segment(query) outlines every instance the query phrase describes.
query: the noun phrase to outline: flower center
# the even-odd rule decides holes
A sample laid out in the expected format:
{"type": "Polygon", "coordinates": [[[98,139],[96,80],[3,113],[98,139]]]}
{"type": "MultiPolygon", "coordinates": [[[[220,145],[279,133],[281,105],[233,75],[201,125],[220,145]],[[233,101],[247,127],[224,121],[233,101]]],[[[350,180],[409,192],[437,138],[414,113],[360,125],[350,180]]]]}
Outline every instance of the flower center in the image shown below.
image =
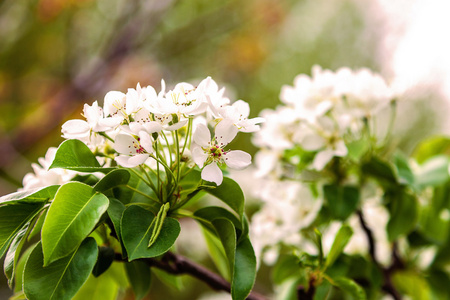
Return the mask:
{"type": "Polygon", "coordinates": [[[206,154],[208,154],[208,159],[214,162],[221,163],[224,158],[224,157],[227,153],[227,151],[226,151],[218,145],[216,141],[213,141],[209,147],[205,148],[203,148],[206,154]]]}
{"type": "MultiPolygon", "coordinates": [[[[146,153],[145,149],[138,143],[134,142],[133,143],[133,147],[134,147],[137,154],[141,154],[146,153]]],[[[137,139],[140,140],[140,138],[137,139]]]]}

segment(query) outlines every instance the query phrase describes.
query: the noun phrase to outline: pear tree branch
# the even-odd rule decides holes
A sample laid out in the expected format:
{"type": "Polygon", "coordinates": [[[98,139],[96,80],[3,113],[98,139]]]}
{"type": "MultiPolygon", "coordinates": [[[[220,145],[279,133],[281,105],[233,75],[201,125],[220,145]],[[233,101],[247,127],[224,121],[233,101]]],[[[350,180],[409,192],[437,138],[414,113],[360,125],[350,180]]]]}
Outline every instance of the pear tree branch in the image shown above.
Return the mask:
{"type": "MultiPolygon", "coordinates": [[[[145,262],[150,267],[154,267],[165,271],[171,274],[178,275],[186,274],[198,279],[207,284],[213,289],[219,291],[231,292],[231,286],[229,282],[219,275],[200,265],[180,255],[168,251],[161,259],[151,258],[143,258],[138,260],[145,262]]],[[[247,300],[267,300],[267,298],[255,292],[251,292],[247,298],[247,300]]],[[[121,254],[116,254],[116,261],[126,261],[121,256],[121,254]]]]}
{"type": "Polygon", "coordinates": [[[402,298],[400,294],[395,287],[392,282],[391,278],[393,273],[398,270],[399,270],[405,267],[399,256],[397,251],[397,247],[395,243],[394,244],[392,254],[392,264],[388,267],[383,267],[377,259],[376,252],[376,248],[375,239],[372,230],[370,229],[365,221],[364,216],[361,210],[357,212],[362,228],[366,235],[369,245],[369,254],[373,262],[382,272],[384,276],[384,282],[382,288],[386,293],[390,295],[396,300],[401,300],[402,298]]]}

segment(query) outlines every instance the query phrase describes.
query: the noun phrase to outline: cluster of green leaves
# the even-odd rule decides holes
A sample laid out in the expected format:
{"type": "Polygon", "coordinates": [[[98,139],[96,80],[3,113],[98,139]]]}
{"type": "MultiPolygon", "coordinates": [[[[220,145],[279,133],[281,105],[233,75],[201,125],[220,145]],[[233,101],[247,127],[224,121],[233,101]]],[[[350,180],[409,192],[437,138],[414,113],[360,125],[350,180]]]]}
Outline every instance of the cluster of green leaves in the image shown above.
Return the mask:
{"type": "MultiPolygon", "coordinates": [[[[305,235],[316,242],[319,254],[314,256],[299,249],[284,251],[273,271],[273,282],[282,288],[281,299],[297,299],[300,293],[313,289],[314,299],[378,299],[392,288],[402,295],[407,295],[413,299],[450,299],[450,276],[448,271],[450,242],[450,186],[449,163],[450,138],[444,137],[434,137],[422,142],[410,157],[397,153],[388,158],[370,149],[365,144],[349,146],[350,155],[344,158],[335,158],[327,170],[333,179],[323,186],[324,204],[316,220],[309,228],[304,230],[305,235]],[[353,234],[352,228],[347,223],[351,216],[359,215],[361,223],[365,222],[360,208],[365,200],[362,196],[365,186],[382,190],[382,203],[390,215],[385,230],[392,249],[389,265],[385,266],[380,263],[374,249],[378,241],[366,231],[366,238],[369,246],[368,253],[349,255],[343,251],[353,234]],[[322,249],[322,236],[318,229],[325,228],[333,221],[340,221],[343,225],[336,235],[330,251],[326,254],[322,249]],[[433,256],[425,267],[418,262],[423,251],[433,249],[433,256]],[[397,250],[400,242],[403,251],[397,250]],[[352,177],[352,184],[347,179],[352,177]]],[[[370,231],[375,228],[364,228],[370,231]]]]}
{"type": "Polygon", "coordinates": [[[0,257],[5,256],[4,271],[10,285],[16,292],[15,299],[75,299],[90,298],[94,295],[101,295],[101,299],[115,299],[120,288],[131,285],[138,300],[149,292],[152,273],[164,279],[173,276],[149,267],[148,259],[159,259],[172,248],[180,233],[179,217],[192,217],[204,227],[208,241],[214,244],[215,260],[219,266],[227,265],[224,270],[231,282],[232,299],[245,299],[252,289],[256,273],[256,259],[248,235],[248,223],[244,213],[244,196],[238,184],[227,177],[221,186],[206,185],[202,182],[199,171],[194,169],[180,177],[179,193],[173,202],[160,203],[153,200],[156,196],[136,170],[113,167],[105,168],[100,166],[95,156],[86,145],[77,140],[67,140],[59,146],[51,168],[61,168],[83,172],[89,175],[77,176],[69,183],[13,193],[0,198],[0,257]],[[207,192],[224,202],[231,210],[220,207],[206,206],[191,212],[182,207],[200,192],[207,192]],[[94,175],[95,171],[105,173],[100,180],[94,175]]]}

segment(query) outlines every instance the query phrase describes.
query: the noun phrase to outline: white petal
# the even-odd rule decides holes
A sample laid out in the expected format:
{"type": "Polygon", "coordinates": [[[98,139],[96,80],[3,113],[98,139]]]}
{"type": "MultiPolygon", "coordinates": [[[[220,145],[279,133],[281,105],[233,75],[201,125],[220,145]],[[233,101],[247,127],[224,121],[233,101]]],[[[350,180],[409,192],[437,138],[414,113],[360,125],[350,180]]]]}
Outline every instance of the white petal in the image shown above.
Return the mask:
{"type": "Polygon", "coordinates": [[[134,89],[128,89],[128,91],[126,95],[126,113],[129,115],[133,113],[134,112],[138,111],[139,107],[141,106],[139,102],[139,96],[136,90],[134,89]]]}
{"type": "Polygon", "coordinates": [[[115,158],[115,160],[120,166],[128,168],[136,167],[137,166],[144,163],[148,158],[150,156],[147,154],[137,154],[139,155],[131,156],[125,155],[121,155],[115,158]]]}
{"type": "Polygon", "coordinates": [[[150,135],[150,134],[144,131],[140,131],[139,134],[140,139],[140,143],[145,150],[149,153],[153,153],[153,139],[150,135]]]}
{"type": "Polygon", "coordinates": [[[62,125],[62,132],[65,134],[72,134],[76,135],[81,134],[85,134],[89,132],[90,130],[89,124],[85,121],[76,119],[74,120],[70,120],[66,122],[62,125]]]}
{"type": "Polygon", "coordinates": [[[134,167],[145,163],[145,162],[149,157],[149,155],[147,154],[138,154],[134,156],[131,156],[128,161],[130,165],[132,165],[134,167]]]}
{"type": "Polygon", "coordinates": [[[174,124],[175,125],[166,126],[164,129],[168,131],[173,131],[179,129],[185,125],[187,124],[188,120],[184,120],[180,121],[174,124]]]}
{"type": "Polygon", "coordinates": [[[144,130],[144,126],[137,122],[132,122],[128,125],[122,125],[120,128],[124,130],[125,132],[136,135],[141,131],[144,130]],[[128,126],[128,131],[127,129],[128,126]]]}
{"type": "Polygon", "coordinates": [[[163,95],[165,94],[166,84],[165,86],[165,82],[162,78],[161,83],[161,90],[159,94],[158,93],[158,97],[163,95]]]}
{"type": "Polygon", "coordinates": [[[278,162],[280,156],[277,152],[273,151],[265,150],[261,150],[256,153],[255,157],[255,161],[257,169],[256,176],[261,177],[262,177],[270,173],[276,166],[278,162]]]}
{"type": "Polygon", "coordinates": [[[338,141],[335,145],[334,155],[342,157],[348,154],[348,150],[344,142],[341,140],[342,141],[338,141]]]}
{"type": "Polygon", "coordinates": [[[201,168],[202,168],[204,164],[208,157],[208,154],[205,153],[201,147],[195,144],[194,143],[191,150],[192,154],[192,157],[195,163],[201,168]]]}
{"type": "Polygon", "coordinates": [[[218,116],[219,114],[219,112],[216,107],[212,101],[211,97],[209,96],[211,95],[205,95],[206,101],[208,103],[208,107],[209,107],[211,111],[214,116],[218,116]]]}
{"type": "Polygon", "coordinates": [[[201,173],[201,176],[203,180],[214,182],[218,185],[220,185],[221,184],[223,180],[223,176],[222,172],[215,162],[212,163],[204,167],[201,173]]]}
{"type": "Polygon", "coordinates": [[[162,130],[162,126],[159,122],[153,121],[149,122],[148,122],[143,125],[144,129],[149,133],[161,132],[160,131],[162,130]]]}
{"type": "Polygon", "coordinates": [[[208,128],[203,124],[198,124],[197,127],[194,132],[193,137],[195,143],[202,147],[204,147],[208,146],[211,140],[210,132],[208,128]]]}
{"type": "Polygon", "coordinates": [[[320,136],[316,134],[308,134],[302,139],[301,144],[302,148],[308,151],[315,151],[325,146],[325,140],[320,136]]]}
{"type": "Polygon", "coordinates": [[[240,121],[236,124],[240,129],[238,130],[241,132],[247,132],[247,133],[251,132],[255,132],[260,130],[260,126],[255,124],[261,123],[265,121],[265,119],[260,117],[256,117],[258,118],[247,119],[240,121]]]}
{"type": "Polygon", "coordinates": [[[102,110],[98,105],[97,101],[96,101],[92,104],[92,106],[87,105],[89,104],[85,104],[83,110],[83,114],[87,120],[87,121],[93,128],[100,118],[102,118],[103,114],[102,110]]]}
{"type": "Polygon", "coordinates": [[[118,126],[124,120],[123,116],[115,116],[113,117],[109,117],[101,119],[100,119],[98,124],[103,127],[106,128],[114,128],[118,126]]]}
{"type": "Polygon", "coordinates": [[[150,85],[146,87],[145,92],[146,97],[147,101],[152,101],[156,99],[157,98],[157,94],[155,89],[151,86],[150,85]]]}
{"type": "Polygon", "coordinates": [[[141,123],[142,122],[149,122],[150,120],[150,112],[149,110],[142,107],[141,106],[135,114],[134,117],[134,121],[137,122],[141,123]]]}
{"type": "Polygon", "coordinates": [[[237,128],[231,121],[227,120],[222,120],[222,121],[218,123],[215,129],[215,135],[216,139],[219,144],[220,148],[226,145],[234,139],[237,134],[238,130],[237,128]]]}
{"type": "Polygon", "coordinates": [[[239,113],[243,118],[247,118],[248,117],[250,112],[250,108],[248,103],[242,100],[239,100],[232,104],[232,106],[236,108],[239,113]]]}
{"type": "Polygon", "coordinates": [[[333,104],[332,102],[328,100],[329,101],[324,101],[316,105],[315,112],[316,116],[322,116],[328,111],[332,108],[333,104]]]}
{"type": "Polygon", "coordinates": [[[236,169],[242,169],[246,167],[251,164],[251,155],[243,151],[238,150],[234,150],[226,153],[223,158],[228,167],[236,169]]]}
{"type": "Polygon", "coordinates": [[[126,99],[126,95],[124,93],[116,91],[110,91],[105,95],[104,102],[104,115],[107,116],[114,114],[117,110],[117,106],[122,107],[125,103],[126,99]]]}
{"type": "Polygon", "coordinates": [[[163,114],[168,114],[177,113],[178,111],[178,107],[173,101],[170,97],[176,97],[173,92],[169,92],[166,96],[165,98],[157,98],[154,103],[155,108],[160,112],[163,114]]]}
{"type": "Polygon", "coordinates": [[[317,153],[312,164],[314,169],[321,171],[333,157],[334,155],[333,151],[329,149],[327,149],[318,153],[317,153]]]}
{"type": "Polygon", "coordinates": [[[208,77],[202,80],[198,85],[196,90],[200,93],[204,93],[207,92],[210,87],[212,79],[209,75],[208,77]]]}
{"type": "Polygon", "coordinates": [[[136,150],[133,145],[138,143],[138,141],[131,136],[130,135],[122,134],[118,134],[115,139],[114,146],[114,148],[118,153],[130,155],[136,153],[136,150]]]}

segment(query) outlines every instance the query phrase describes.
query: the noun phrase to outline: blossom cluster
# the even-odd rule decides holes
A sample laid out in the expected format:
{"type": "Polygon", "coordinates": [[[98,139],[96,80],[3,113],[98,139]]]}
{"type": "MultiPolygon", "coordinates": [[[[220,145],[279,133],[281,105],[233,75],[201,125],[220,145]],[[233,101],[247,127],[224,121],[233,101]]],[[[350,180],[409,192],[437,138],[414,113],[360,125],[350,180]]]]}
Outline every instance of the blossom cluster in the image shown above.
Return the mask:
{"type": "Polygon", "coordinates": [[[348,68],[342,68],[334,72],[327,70],[323,70],[318,66],[313,66],[311,78],[304,74],[298,75],[294,81],[294,86],[283,86],[281,91],[280,98],[283,104],[274,110],[266,109],[261,114],[267,120],[261,130],[256,134],[253,143],[264,150],[259,153],[261,157],[258,161],[271,162],[270,164],[260,165],[260,170],[265,174],[276,169],[276,163],[285,151],[298,146],[304,150],[314,154],[314,158],[308,167],[320,171],[328,164],[333,157],[345,157],[348,153],[348,144],[367,135],[374,139],[381,140],[380,130],[376,126],[376,117],[380,117],[380,112],[389,107],[389,103],[393,100],[395,92],[380,75],[375,74],[368,69],[362,69],[354,71],[348,68]]]}
{"type": "MultiPolygon", "coordinates": [[[[385,117],[391,108],[395,92],[381,76],[366,69],[353,71],[348,68],[342,68],[334,72],[315,66],[312,70],[312,77],[302,74],[295,77],[294,86],[282,86],[280,97],[283,104],[278,106],[275,110],[267,109],[260,114],[266,121],[259,132],[254,135],[253,143],[261,149],[256,155],[256,177],[261,178],[257,183],[252,196],[263,201],[261,209],[252,216],[251,232],[257,254],[268,264],[274,263],[283,247],[291,247],[317,255],[317,248],[306,232],[312,226],[323,206],[324,201],[323,186],[330,183],[330,176],[335,170],[332,162],[335,157],[348,160],[350,149],[353,143],[363,142],[361,147],[379,147],[386,139],[387,129],[385,117]]],[[[356,232],[348,248],[353,252],[357,249],[367,249],[366,240],[361,230],[356,232]]],[[[381,197],[373,193],[370,207],[362,203],[361,210],[369,215],[377,207],[381,207],[381,197]]],[[[335,226],[322,227],[324,240],[333,240],[335,226]]],[[[384,219],[384,224],[378,224],[377,229],[383,230],[388,219],[384,219]]],[[[355,218],[350,219],[355,228],[359,228],[355,218]]]]}
{"type": "MultiPolygon", "coordinates": [[[[77,139],[85,143],[97,156],[103,166],[116,165],[131,168],[144,165],[153,168],[166,166],[169,170],[181,162],[187,162],[191,168],[195,164],[202,169],[202,179],[221,185],[223,178],[220,166],[224,164],[231,168],[241,169],[247,167],[251,162],[251,155],[241,150],[225,150],[226,145],[234,139],[238,132],[256,132],[263,118],[249,119],[249,104],[241,100],[231,103],[230,99],[224,96],[224,88],[220,89],[213,79],[207,77],[196,86],[184,82],[176,84],[172,90],[166,91],[165,81],[161,81],[161,91],[157,93],[153,86],[131,88],[125,93],[118,91],[110,91],[105,95],[102,107],[96,100],[92,105],[84,104],[83,115],[85,119],[76,119],[65,122],[62,127],[62,136],[66,139],[77,139]],[[214,131],[212,136],[209,127],[214,131]]],[[[48,171],[48,166],[42,165],[44,171],[48,171]]],[[[40,176],[42,172],[27,176],[40,176]]],[[[54,171],[55,177],[62,175],[54,171]]]]}

